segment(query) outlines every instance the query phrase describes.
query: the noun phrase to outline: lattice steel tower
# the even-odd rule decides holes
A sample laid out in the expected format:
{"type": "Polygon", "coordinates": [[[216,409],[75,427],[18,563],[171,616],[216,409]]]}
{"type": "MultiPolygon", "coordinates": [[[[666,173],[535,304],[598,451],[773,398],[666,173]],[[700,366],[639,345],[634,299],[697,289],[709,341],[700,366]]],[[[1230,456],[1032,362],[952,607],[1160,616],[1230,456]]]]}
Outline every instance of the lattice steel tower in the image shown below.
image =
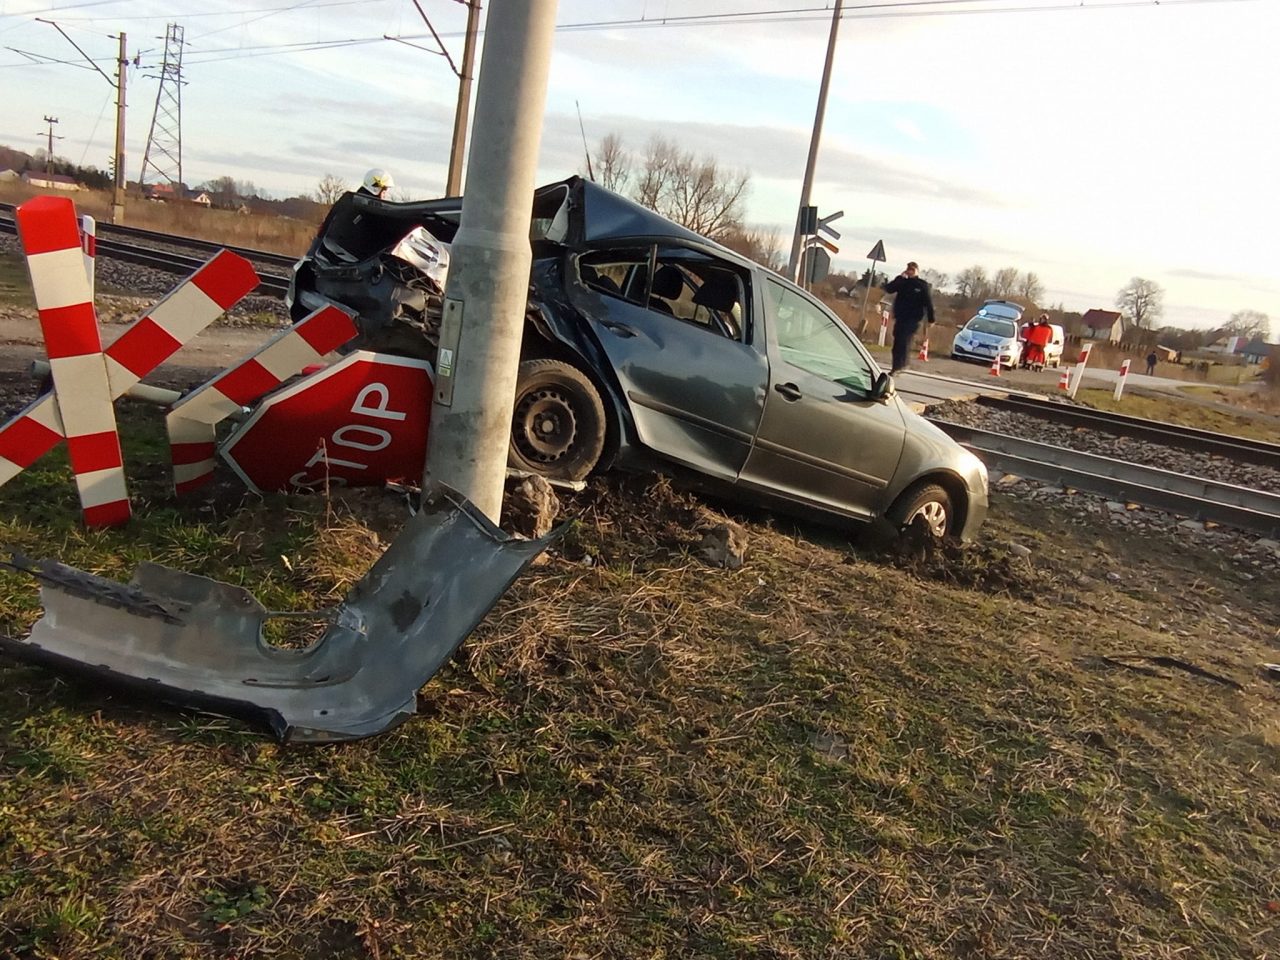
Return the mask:
{"type": "Polygon", "coordinates": [[[158,76],[159,86],[138,185],[142,188],[149,180],[153,183],[167,182],[173,187],[175,199],[182,199],[181,91],[186,82],[182,79],[183,27],[177,24],[169,24],[166,30],[164,59],[158,76]]]}

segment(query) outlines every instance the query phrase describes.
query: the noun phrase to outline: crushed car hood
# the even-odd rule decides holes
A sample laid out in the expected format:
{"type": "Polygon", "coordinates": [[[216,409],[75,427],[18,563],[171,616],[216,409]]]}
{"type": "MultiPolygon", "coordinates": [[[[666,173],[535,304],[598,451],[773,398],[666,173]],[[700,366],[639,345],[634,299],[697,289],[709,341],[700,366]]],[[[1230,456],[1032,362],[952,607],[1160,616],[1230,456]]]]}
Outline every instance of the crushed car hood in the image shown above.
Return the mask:
{"type": "Polygon", "coordinates": [[[355,739],[385,731],[415,713],[416,691],[441,667],[529,563],[559,532],[531,541],[510,539],[461,496],[444,488],[407,523],[401,534],[336,609],[300,616],[324,624],[323,635],[303,649],[270,646],[263,638],[263,625],[274,616],[243,588],[152,564],[141,565],[128,586],[48,560],[34,567],[15,558],[15,565],[39,578],[45,611],[26,641],[0,637],[0,650],[19,659],[128,688],[180,706],[263,722],[283,741],[318,743],[355,739]]]}

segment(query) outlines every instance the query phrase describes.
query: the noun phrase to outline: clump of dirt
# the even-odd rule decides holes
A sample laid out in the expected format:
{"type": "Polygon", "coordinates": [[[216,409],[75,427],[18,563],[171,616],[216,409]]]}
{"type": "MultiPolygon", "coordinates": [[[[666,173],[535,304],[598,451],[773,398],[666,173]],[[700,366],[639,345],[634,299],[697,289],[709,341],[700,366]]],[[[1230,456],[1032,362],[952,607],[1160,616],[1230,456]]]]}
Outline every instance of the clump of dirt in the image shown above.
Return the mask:
{"type": "Polygon", "coordinates": [[[1007,546],[985,539],[972,542],[963,542],[953,537],[939,537],[932,533],[920,517],[899,533],[886,522],[874,523],[859,544],[862,553],[873,558],[886,560],[898,568],[923,579],[979,589],[985,593],[1004,592],[1020,599],[1035,599],[1038,577],[1028,557],[1015,556],[1007,546]]]}
{"type": "Polygon", "coordinates": [[[667,476],[647,477],[625,474],[593,478],[583,492],[563,501],[564,517],[578,521],[573,534],[562,541],[561,548],[569,559],[580,559],[588,553],[607,563],[617,558],[612,555],[625,543],[632,552],[638,544],[652,553],[687,550],[697,546],[701,529],[711,522],[713,513],[692,494],[675,489],[667,476]]]}

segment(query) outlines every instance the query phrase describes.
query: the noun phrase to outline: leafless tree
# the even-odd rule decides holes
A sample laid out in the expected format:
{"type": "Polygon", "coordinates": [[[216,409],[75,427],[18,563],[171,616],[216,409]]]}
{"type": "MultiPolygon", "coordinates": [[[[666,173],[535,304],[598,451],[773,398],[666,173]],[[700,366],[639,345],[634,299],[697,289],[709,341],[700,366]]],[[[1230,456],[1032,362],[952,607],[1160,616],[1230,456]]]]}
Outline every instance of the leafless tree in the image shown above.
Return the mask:
{"type": "Polygon", "coordinates": [[[1038,305],[1043,299],[1046,293],[1043,283],[1035,272],[1029,271],[1020,276],[1016,286],[1016,292],[1019,298],[1028,301],[1028,305],[1038,305]]]}
{"type": "Polygon", "coordinates": [[[950,282],[950,278],[948,274],[934,269],[923,269],[920,275],[929,283],[933,294],[938,295],[945,293],[946,289],[950,282]]]}
{"type": "Polygon", "coordinates": [[[1129,321],[1142,330],[1149,327],[1162,315],[1164,289],[1154,282],[1140,277],[1133,277],[1128,284],[1117,293],[1115,302],[1129,321]]]}
{"type": "Polygon", "coordinates": [[[781,273],[786,264],[781,247],[779,229],[752,228],[740,227],[725,234],[720,240],[724,245],[774,272],[781,273]]]}
{"type": "Polygon", "coordinates": [[[316,201],[323,204],[331,205],[337,201],[348,188],[344,180],[331,173],[326,173],[318,183],[314,196],[316,201]]]}
{"type": "Polygon", "coordinates": [[[1005,267],[997,271],[994,275],[991,282],[991,296],[1001,299],[1006,299],[1013,296],[1017,290],[1020,273],[1015,267],[1005,267]]]}
{"type": "Polygon", "coordinates": [[[719,240],[741,226],[743,206],[749,183],[749,175],[744,171],[723,170],[713,158],[680,150],[674,142],[662,137],[655,137],[648,143],[633,189],[633,199],[697,233],[714,240],[719,240]]]}
{"type": "Polygon", "coordinates": [[[990,295],[990,282],[983,267],[975,265],[960,272],[955,279],[956,292],[961,299],[966,301],[984,299],[990,295]]]}
{"type": "Polygon", "coordinates": [[[204,190],[226,205],[237,198],[238,184],[233,177],[225,175],[211,180],[204,184],[204,190]]]}
{"type": "Polygon", "coordinates": [[[617,192],[624,192],[630,179],[632,158],[623,147],[621,138],[616,133],[610,133],[604,137],[599,146],[595,160],[595,165],[598,176],[598,182],[607,189],[617,192]]]}
{"type": "Polygon", "coordinates": [[[1256,310],[1242,310],[1233,314],[1228,322],[1223,328],[1223,332],[1231,336],[1238,336],[1247,339],[1259,338],[1265,341],[1270,334],[1270,324],[1268,315],[1256,310]]]}
{"type": "Polygon", "coordinates": [[[660,137],[655,137],[648,143],[641,163],[641,167],[637,174],[632,196],[638,203],[657,211],[669,190],[678,156],[678,150],[672,142],[660,137]]]}

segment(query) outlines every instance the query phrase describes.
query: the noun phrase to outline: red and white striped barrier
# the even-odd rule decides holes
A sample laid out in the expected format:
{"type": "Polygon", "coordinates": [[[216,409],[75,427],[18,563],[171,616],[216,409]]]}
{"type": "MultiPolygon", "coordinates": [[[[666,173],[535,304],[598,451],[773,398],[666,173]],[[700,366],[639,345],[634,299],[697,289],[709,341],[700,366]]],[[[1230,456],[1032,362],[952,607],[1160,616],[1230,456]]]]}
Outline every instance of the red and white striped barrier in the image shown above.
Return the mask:
{"type": "Polygon", "coordinates": [[[1062,391],[1069,391],[1071,384],[1071,374],[1069,368],[1065,368],[1060,371],[1058,386],[1058,389],[1062,391]]]}
{"type": "Polygon", "coordinates": [[[92,526],[114,525],[127,521],[131,515],[107,371],[104,360],[74,206],[69,198],[37,197],[17,207],[14,218],[26,257],[64,430],[86,524],[92,526]]]}
{"type": "Polygon", "coordinates": [[[1087,342],[1082,345],[1076,368],[1071,376],[1069,396],[1074,400],[1081,383],[1091,350],[1093,343],[1087,342]]]}
{"type": "Polygon", "coordinates": [[[84,259],[86,275],[91,298],[95,290],[96,235],[96,220],[88,214],[80,216],[81,234],[81,242],[84,259]]]}
{"type": "Polygon", "coordinates": [[[1131,363],[1130,359],[1125,359],[1120,366],[1114,393],[1114,401],[1120,401],[1129,373],[1131,363]]]}
{"type": "Polygon", "coordinates": [[[254,353],[189,394],[173,406],[166,419],[171,450],[176,492],[182,494],[200,487],[211,479],[216,451],[216,424],[276,388],[287,379],[356,336],[357,331],[352,314],[334,306],[326,306],[312,313],[274,338],[254,353]]]}
{"type": "Polygon", "coordinates": [[[918,353],[918,362],[928,362],[928,356],[929,342],[927,337],[922,340],[920,349],[918,353]]]}
{"type": "MultiPolygon", "coordinates": [[[[112,400],[126,394],[147,374],[259,284],[259,279],[250,262],[235,254],[223,250],[139,318],[103,352],[112,400]]],[[[36,400],[0,429],[0,486],[9,481],[63,439],[65,433],[57,393],[47,393],[36,400]]]]}
{"type": "Polygon", "coordinates": [[[260,279],[250,263],[242,257],[225,250],[217,254],[159,302],[106,349],[106,360],[113,396],[121,396],[258,285],[260,279]]]}

